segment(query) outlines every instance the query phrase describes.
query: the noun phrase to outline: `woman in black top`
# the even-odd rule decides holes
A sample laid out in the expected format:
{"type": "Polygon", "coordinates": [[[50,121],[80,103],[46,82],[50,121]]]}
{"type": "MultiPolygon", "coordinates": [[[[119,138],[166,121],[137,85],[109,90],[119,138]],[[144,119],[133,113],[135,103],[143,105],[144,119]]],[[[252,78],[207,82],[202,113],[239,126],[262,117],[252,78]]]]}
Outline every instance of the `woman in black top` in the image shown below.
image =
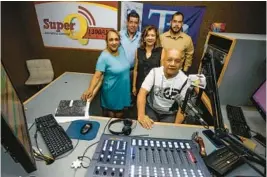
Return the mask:
{"type": "Polygon", "coordinates": [[[140,47],[137,49],[136,53],[134,70],[133,75],[133,86],[132,91],[135,96],[137,95],[145,78],[152,68],[161,66],[161,61],[164,57],[165,51],[164,53],[163,49],[160,44],[159,33],[156,27],[151,25],[149,25],[143,30],[140,43],[140,47]]]}

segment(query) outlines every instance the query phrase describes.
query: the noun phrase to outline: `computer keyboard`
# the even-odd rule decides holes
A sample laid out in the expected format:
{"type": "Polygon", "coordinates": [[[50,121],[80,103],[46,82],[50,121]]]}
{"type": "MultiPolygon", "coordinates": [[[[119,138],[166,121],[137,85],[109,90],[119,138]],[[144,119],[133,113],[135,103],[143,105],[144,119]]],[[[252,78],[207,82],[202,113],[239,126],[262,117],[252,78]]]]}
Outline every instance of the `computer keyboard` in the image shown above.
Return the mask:
{"type": "Polygon", "coordinates": [[[242,110],[241,107],[240,107],[229,105],[226,106],[226,110],[228,118],[228,119],[230,123],[231,130],[233,134],[242,136],[247,138],[251,138],[251,135],[249,126],[248,126],[246,121],[242,110]]]}
{"type": "Polygon", "coordinates": [[[73,149],[72,141],[71,140],[68,136],[65,131],[56,121],[53,115],[51,114],[50,114],[35,119],[37,129],[41,134],[44,140],[44,141],[53,157],[55,158],[73,149]]]}

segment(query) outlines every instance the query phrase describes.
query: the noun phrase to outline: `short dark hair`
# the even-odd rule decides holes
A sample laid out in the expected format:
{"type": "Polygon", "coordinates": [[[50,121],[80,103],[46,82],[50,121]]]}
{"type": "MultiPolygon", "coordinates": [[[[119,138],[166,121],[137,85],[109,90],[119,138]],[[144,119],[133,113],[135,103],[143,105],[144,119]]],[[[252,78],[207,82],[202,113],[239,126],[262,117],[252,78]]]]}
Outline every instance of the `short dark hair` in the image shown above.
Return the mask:
{"type": "Polygon", "coordinates": [[[130,17],[138,18],[138,21],[140,21],[140,19],[139,15],[135,10],[131,10],[131,11],[127,16],[127,21],[131,20],[130,19],[130,17]]]}
{"type": "Polygon", "coordinates": [[[182,17],[182,21],[184,21],[184,17],[183,13],[179,12],[177,12],[173,14],[172,17],[172,21],[174,17],[178,15],[181,15],[182,17]]]}

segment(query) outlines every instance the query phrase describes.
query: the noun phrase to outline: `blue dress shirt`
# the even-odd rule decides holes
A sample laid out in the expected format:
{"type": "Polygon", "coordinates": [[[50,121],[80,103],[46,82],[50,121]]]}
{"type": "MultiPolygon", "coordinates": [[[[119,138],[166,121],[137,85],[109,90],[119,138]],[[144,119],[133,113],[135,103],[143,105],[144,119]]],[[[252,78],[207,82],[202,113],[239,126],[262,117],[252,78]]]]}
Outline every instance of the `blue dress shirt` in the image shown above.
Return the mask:
{"type": "Polygon", "coordinates": [[[121,30],[120,32],[121,40],[121,44],[123,47],[125,51],[127,59],[128,59],[131,67],[132,68],[134,67],[135,53],[140,44],[141,34],[138,30],[132,39],[130,39],[128,34],[127,31],[128,30],[121,30]]]}

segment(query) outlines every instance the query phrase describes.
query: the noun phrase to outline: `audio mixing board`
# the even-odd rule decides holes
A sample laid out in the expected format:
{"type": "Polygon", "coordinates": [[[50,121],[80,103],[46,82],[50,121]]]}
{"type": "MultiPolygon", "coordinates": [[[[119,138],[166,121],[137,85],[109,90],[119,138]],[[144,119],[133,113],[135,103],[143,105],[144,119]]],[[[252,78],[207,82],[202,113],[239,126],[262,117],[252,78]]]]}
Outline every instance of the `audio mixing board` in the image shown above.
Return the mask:
{"type": "Polygon", "coordinates": [[[86,175],[86,177],[112,177],[110,176],[119,177],[207,177],[211,176],[198,151],[197,146],[192,140],[180,139],[166,139],[146,137],[124,136],[120,136],[103,134],[96,149],[86,175]]]}

